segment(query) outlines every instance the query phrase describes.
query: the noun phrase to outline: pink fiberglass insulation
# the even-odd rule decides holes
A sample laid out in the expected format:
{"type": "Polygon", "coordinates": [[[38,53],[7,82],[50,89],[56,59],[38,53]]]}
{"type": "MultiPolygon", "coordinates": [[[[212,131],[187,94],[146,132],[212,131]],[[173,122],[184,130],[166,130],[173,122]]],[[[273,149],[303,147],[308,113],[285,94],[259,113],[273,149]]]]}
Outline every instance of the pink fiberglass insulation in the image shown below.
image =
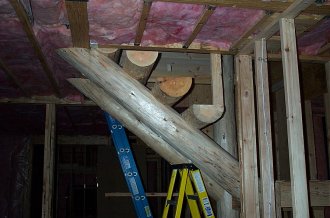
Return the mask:
{"type": "Polygon", "coordinates": [[[318,53],[321,47],[330,42],[330,18],[325,18],[319,25],[309,32],[305,34],[298,39],[298,48],[299,52],[303,54],[314,55],[318,54],[318,53]]]}
{"type": "Polygon", "coordinates": [[[242,37],[244,33],[251,29],[264,15],[264,10],[242,9],[222,7],[218,7],[206,23],[199,34],[197,36],[195,41],[203,44],[217,47],[223,49],[230,49],[231,45],[242,37]]]}
{"type": "Polygon", "coordinates": [[[151,7],[150,13],[148,19],[145,31],[142,40],[142,45],[159,45],[179,43],[184,43],[192,32],[195,24],[203,10],[204,6],[199,5],[176,3],[154,2],[151,7]]]}
{"type": "Polygon", "coordinates": [[[90,29],[90,36],[91,40],[95,41],[100,44],[114,44],[133,43],[136,33],[137,26],[141,15],[142,5],[143,7],[143,1],[139,0],[90,0],[88,3],[89,25],[90,29]]]}

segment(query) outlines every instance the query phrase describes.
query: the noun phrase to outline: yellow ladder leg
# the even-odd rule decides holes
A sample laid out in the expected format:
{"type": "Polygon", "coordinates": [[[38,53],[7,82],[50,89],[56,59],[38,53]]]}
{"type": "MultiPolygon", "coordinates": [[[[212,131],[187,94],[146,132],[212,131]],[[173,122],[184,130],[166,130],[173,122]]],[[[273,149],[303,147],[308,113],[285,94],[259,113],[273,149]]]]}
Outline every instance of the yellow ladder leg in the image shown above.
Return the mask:
{"type": "Polygon", "coordinates": [[[180,218],[182,209],[184,196],[186,187],[187,180],[188,174],[188,169],[181,169],[180,172],[182,176],[181,175],[181,180],[180,184],[178,197],[176,207],[175,214],[175,218],[180,218]]]}
{"type": "Polygon", "coordinates": [[[170,203],[169,203],[172,199],[174,188],[176,178],[178,169],[173,169],[170,182],[167,195],[165,203],[165,205],[163,213],[162,218],[167,218],[170,205],[170,203]]]}
{"type": "Polygon", "coordinates": [[[200,203],[203,210],[203,213],[206,218],[215,218],[215,216],[212,209],[210,201],[207,194],[206,189],[204,185],[200,171],[199,169],[190,171],[190,174],[196,189],[200,203]]]}
{"type": "Polygon", "coordinates": [[[195,195],[191,180],[189,174],[188,175],[186,187],[186,192],[185,190],[187,200],[190,210],[190,211],[192,218],[201,218],[201,215],[198,206],[197,202],[198,198],[196,199],[195,200],[195,195]]]}

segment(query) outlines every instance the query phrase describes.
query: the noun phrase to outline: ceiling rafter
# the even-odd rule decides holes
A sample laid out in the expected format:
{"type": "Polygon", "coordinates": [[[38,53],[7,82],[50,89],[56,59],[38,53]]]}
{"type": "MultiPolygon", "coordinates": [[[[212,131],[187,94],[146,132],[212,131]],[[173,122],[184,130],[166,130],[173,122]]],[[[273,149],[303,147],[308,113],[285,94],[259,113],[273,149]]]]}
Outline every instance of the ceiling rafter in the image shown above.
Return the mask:
{"type": "Polygon", "coordinates": [[[198,34],[201,30],[205,24],[208,20],[211,15],[212,15],[216,8],[215,6],[210,5],[206,5],[203,11],[203,12],[196,23],[194,28],[188,39],[183,46],[183,48],[189,48],[189,47],[198,34]]]}
{"type": "Polygon", "coordinates": [[[23,28],[26,33],[29,40],[33,47],[35,52],[50,83],[54,91],[57,96],[62,97],[61,94],[58,83],[55,78],[54,74],[50,68],[47,60],[36,37],[33,30],[32,25],[31,25],[28,17],[22,5],[19,1],[20,0],[10,0],[10,2],[16,13],[23,27],[23,28]]]}
{"type": "Polygon", "coordinates": [[[0,69],[2,69],[5,73],[7,76],[9,81],[13,83],[25,96],[30,96],[30,94],[24,89],[22,85],[19,81],[16,76],[3,61],[0,57],[0,69]]]}
{"type": "MultiPolygon", "coordinates": [[[[293,1],[271,1],[249,0],[239,0],[241,1],[233,0],[161,0],[159,1],[166,2],[188,3],[193,4],[199,4],[208,5],[206,4],[225,7],[242,8],[253,9],[257,9],[275,12],[283,12],[291,5],[293,1]]],[[[321,5],[311,4],[306,7],[303,10],[304,13],[313,14],[329,14],[330,9],[330,5],[321,5]]],[[[311,2],[314,3],[315,1],[311,2]]]]}
{"type": "Polygon", "coordinates": [[[263,27],[261,32],[260,32],[243,47],[239,49],[239,54],[251,54],[253,51],[254,46],[254,42],[255,40],[259,40],[263,38],[268,39],[274,35],[279,29],[279,20],[282,18],[294,18],[297,16],[304,10],[312,4],[314,3],[314,0],[296,0],[282,13],[275,17],[270,23],[263,27]]]}
{"type": "Polygon", "coordinates": [[[143,7],[141,14],[141,15],[138,26],[135,39],[134,45],[140,45],[146,25],[150,10],[151,9],[152,1],[146,0],[144,0],[143,7]]]}
{"type": "Polygon", "coordinates": [[[89,27],[88,16],[87,6],[87,2],[81,1],[72,1],[66,0],[65,3],[66,8],[68,16],[69,24],[71,33],[72,43],[74,47],[76,47],[89,48],[90,46],[89,27]]]}

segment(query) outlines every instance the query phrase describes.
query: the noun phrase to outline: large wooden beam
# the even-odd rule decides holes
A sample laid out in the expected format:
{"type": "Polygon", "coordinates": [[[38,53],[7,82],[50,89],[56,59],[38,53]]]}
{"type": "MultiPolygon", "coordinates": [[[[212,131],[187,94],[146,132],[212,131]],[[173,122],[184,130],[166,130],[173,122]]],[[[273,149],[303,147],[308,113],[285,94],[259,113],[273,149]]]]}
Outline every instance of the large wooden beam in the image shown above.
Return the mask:
{"type": "Polygon", "coordinates": [[[263,27],[261,32],[260,32],[252,39],[251,39],[250,43],[246,44],[243,48],[240,49],[239,54],[250,54],[253,50],[254,44],[254,40],[258,40],[263,39],[261,38],[267,39],[274,35],[279,30],[279,26],[278,24],[280,19],[283,18],[294,18],[297,16],[304,10],[312,4],[314,3],[314,0],[295,0],[284,12],[275,17],[271,23],[267,24],[267,26],[263,27]]]}
{"type": "Polygon", "coordinates": [[[255,126],[255,118],[254,95],[252,61],[252,57],[245,55],[236,56],[236,71],[238,78],[239,93],[240,99],[237,100],[240,101],[239,106],[240,115],[239,126],[240,130],[239,154],[241,177],[241,213],[243,218],[256,217],[260,217],[259,206],[259,192],[258,179],[257,156],[256,131],[255,126]]]}
{"type": "Polygon", "coordinates": [[[53,207],[53,198],[54,176],[55,152],[55,118],[56,108],[54,104],[47,104],[46,107],[45,135],[44,148],[44,155],[43,178],[43,182],[42,205],[42,218],[51,218],[53,210],[52,205],[53,207]]]}
{"type": "Polygon", "coordinates": [[[275,217],[275,203],[274,184],[273,161],[272,141],[271,128],[270,105],[268,71],[267,56],[266,45],[266,41],[264,39],[255,42],[255,73],[257,105],[258,135],[260,172],[261,182],[260,186],[261,186],[262,201],[260,204],[261,208],[262,217],[267,218],[271,218],[275,217]]]}
{"type": "Polygon", "coordinates": [[[199,129],[200,129],[218,120],[222,115],[224,111],[223,87],[222,75],[221,54],[210,54],[211,65],[212,85],[212,105],[204,105],[194,104],[187,109],[181,114],[182,118],[186,120],[189,124],[199,129]]]}
{"type": "Polygon", "coordinates": [[[10,2],[16,13],[23,27],[24,31],[25,31],[30,42],[31,43],[44,71],[45,72],[48,79],[57,96],[61,97],[61,93],[59,87],[59,86],[55,78],[54,74],[50,68],[47,60],[35,35],[31,24],[30,23],[29,19],[22,5],[19,0],[10,0],[10,2]]]}
{"type": "Polygon", "coordinates": [[[67,48],[58,50],[59,55],[90,79],[101,86],[108,93],[118,100],[121,105],[128,110],[132,111],[137,118],[161,137],[174,148],[180,152],[185,157],[191,161],[206,174],[225,189],[236,197],[239,197],[239,178],[238,162],[230,155],[218,146],[211,140],[201,132],[187,124],[175,111],[159,102],[150,92],[147,88],[125,73],[122,68],[101,54],[96,51],[78,48],[67,48]]]}
{"type": "MultiPolygon", "coordinates": [[[[89,80],[83,79],[69,79],[69,82],[75,86],[81,92],[91,99],[103,109],[109,113],[122,123],[124,124],[125,128],[127,128],[133,133],[145,142],[146,144],[170,163],[176,164],[181,163],[187,163],[191,161],[184,157],[181,153],[176,150],[170,145],[161,137],[152,130],[142,122],[136,118],[134,114],[127,110],[118,103],[115,99],[94,83],[89,80]]],[[[219,199],[222,193],[221,191],[222,189],[216,182],[204,173],[202,172],[205,183],[210,196],[217,200],[219,199]]]]}
{"type": "Polygon", "coordinates": [[[280,22],[281,44],[283,67],[286,110],[287,120],[288,138],[289,154],[290,166],[291,184],[293,192],[292,196],[293,214],[294,217],[305,218],[309,217],[308,194],[307,189],[306,166],[305,161],[304,144],[302,120],[301,103],[299,79],[299,75],[297,55],[296,41],[294,21],[293,19],[282,18],[280,22]]]}

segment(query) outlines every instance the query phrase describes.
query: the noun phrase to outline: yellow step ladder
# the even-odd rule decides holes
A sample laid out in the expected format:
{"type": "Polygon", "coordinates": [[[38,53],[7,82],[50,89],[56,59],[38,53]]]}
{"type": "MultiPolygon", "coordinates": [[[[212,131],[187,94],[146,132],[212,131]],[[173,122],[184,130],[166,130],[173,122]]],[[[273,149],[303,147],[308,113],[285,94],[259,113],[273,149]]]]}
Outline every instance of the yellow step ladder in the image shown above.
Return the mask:
{"type": "Polygon", "coordinates": [[[201,175],[200,170],[191,164],[179,164],[177,165],[172,165],[173,169],[166,199],[165,206],[163,213],[163,218],[167,218],[168,216],[170,206],[176,206],[175,211],[175,218],[180,218],[181,213],[183,204],[184,197],[185,195],[190,209],[191,214],[193,218],[201,218],[200,208],[203,210],[204,217],[211,218],[215,218],[207,192],[201,175]],[[173,195],[175,183],[177,177],[178,171],[181,178],[179,189],[178,198],[175,200],[173,200],[173,195]],[[197,201],[200,203],[200,207],[198,206],[197,201]]]}

